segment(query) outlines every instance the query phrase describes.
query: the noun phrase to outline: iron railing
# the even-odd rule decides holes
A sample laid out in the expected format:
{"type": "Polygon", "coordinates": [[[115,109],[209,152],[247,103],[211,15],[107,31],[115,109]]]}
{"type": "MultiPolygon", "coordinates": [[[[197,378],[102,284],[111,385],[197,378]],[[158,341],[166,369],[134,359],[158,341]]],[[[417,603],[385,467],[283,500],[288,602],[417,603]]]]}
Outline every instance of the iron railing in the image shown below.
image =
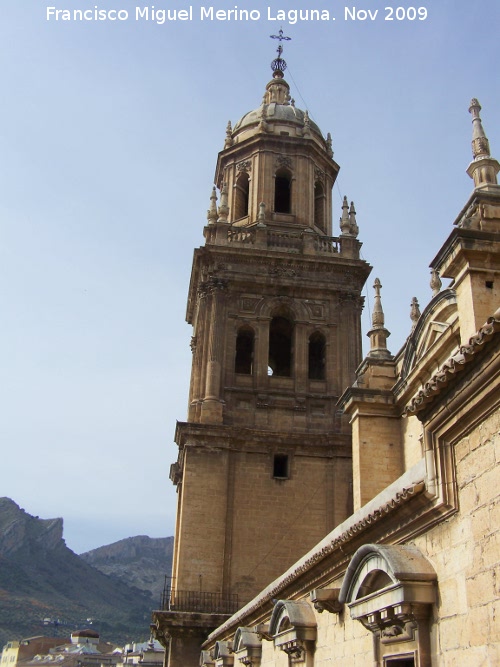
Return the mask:
{"type": "Polygon", "coordinates": [[[232,614],[238,610],[238,594],[225,594],[217,592],[182,590],[178,590],[172,587],[170,581],[166,581],[161,600],[161,610],[166,611],[192,612],[205,613],[232,614]]]}

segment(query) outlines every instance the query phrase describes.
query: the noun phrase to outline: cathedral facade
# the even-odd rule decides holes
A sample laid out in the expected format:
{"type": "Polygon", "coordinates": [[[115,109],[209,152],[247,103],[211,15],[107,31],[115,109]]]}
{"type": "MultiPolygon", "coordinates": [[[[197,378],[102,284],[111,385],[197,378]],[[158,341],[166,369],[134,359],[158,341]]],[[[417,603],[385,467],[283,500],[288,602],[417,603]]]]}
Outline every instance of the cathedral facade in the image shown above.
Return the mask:
{"type": "Polygon", "coordinates": [[[500,370],[500,188],[497,184],[498,162],[491,156],[476,100],[472,100],[473,158],[468,170],[475,187],[431,265],[433,297],[423,310],[413,301],[411,334],[397,356],[388,351],[380,282],[376,278],[369,353],[362,360],[360,315],[363,304],[361,292],[372,268],[361,258],[355,207],[344,198],[337,237],[333,235],[331,190],[338,173],[330,141],[290,97],[282,54],[281,41],[261,106],[227,128],[224,147],[219,155],[202,248],[195,250],[186,317],[193,327],[193,360],[187,421],[177,425],[178,458],[170,472],[179,493],[173,571],[161,608],[153,613],[153,632],[167,648],[167,667],[330,665],[416,667],[500,664],[500,640],[497,620],[500,572],[499,378],[500,370]],[[444,290],[439,276],[453,281],[444,290]]]}

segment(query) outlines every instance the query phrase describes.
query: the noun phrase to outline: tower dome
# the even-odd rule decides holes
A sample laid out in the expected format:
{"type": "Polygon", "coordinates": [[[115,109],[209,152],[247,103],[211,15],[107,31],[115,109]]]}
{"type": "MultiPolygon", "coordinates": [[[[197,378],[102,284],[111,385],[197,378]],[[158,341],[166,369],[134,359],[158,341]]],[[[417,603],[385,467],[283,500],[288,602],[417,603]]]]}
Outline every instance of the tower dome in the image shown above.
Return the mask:
{"type": "Polygon", "coordinates": [[[318,125],[309,118],[309,114],[295,106],[295,102],[290,96],[289,85],[284,78],[282,71],[276,70],[271,81],[267,84],[262,103],[259,107],[245,114],[235,125],[232,132],[232,141],[240,141],[250,137],[259,131],[265,131],[283,136],[291,136],[302,137],[309,132],[313,134],[322,147],[327,148],[326,142],[318,125]]]}
{"type": "Polygon", "coordinates": [[[334,160],[330,134],[325,138],[317,124],[310,119],[308,112],[297,108],[290,94],[290,87],[283,75],[287,67],[282,55],[281,40],[287,39],[280,29],[279,38],[278,57],[270,64],[274,75],[266,86],[262,102],[259,107],[247,113],[233,126],[228,122],[224,147],[218,157],[214,182],[222,195],[218,215],[213,205],[208,215],[209,223],[222,222],[239,227],[248,227],[265,224],[312,230],[321,235],[332,236],[332,220],[331,191],[339,170],[334,160]]]}

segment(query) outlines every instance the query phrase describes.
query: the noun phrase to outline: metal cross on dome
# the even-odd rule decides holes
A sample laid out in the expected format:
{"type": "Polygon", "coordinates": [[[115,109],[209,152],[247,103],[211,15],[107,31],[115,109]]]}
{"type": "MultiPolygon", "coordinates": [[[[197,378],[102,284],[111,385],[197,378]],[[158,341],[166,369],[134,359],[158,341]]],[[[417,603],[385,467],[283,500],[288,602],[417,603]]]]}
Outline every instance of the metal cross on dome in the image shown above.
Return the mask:
{"type": "Polygon", "coordinates": [[[287,65],[285,60],[281,56],[283,50],[282,41],[290,41],[291,38],[283,34],[283,30],[284,29],[280,28],[278,35],[271,35],[270,38],[279,40],[279,45],[277,49],[278,57],[271,63],[271,67],[275,72],[279,71],[282,72],[286,69],[287,65]]]}

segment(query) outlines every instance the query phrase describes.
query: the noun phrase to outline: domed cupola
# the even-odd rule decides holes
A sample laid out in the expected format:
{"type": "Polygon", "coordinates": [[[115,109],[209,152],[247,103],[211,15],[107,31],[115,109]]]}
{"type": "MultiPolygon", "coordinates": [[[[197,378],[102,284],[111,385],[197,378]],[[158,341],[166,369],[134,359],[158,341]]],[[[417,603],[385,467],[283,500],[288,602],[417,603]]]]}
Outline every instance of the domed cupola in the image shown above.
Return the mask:
{"type": "Polygon", "coordinates": [[[277,58],[271,63],[274,78],[267,84],[261,106],[245,114],[234,126],[228,122],[224,147],[218,157],[215,179],[216,186],[223,192],[224,205],[229,209],[226,222],[239,227],[261,224],[281,226],[290,225],[313,229],[320,235],[332,235],[331,191],[340,167],[334,161],[330,134],[325,138],[316,123],[310,119],[308,112],[297,108],[290,94],[290,87],[283,75],[287,65],[283,58],[281,41],[286,39],[281,29],[276,37],[280,41],[277,58]]]}

